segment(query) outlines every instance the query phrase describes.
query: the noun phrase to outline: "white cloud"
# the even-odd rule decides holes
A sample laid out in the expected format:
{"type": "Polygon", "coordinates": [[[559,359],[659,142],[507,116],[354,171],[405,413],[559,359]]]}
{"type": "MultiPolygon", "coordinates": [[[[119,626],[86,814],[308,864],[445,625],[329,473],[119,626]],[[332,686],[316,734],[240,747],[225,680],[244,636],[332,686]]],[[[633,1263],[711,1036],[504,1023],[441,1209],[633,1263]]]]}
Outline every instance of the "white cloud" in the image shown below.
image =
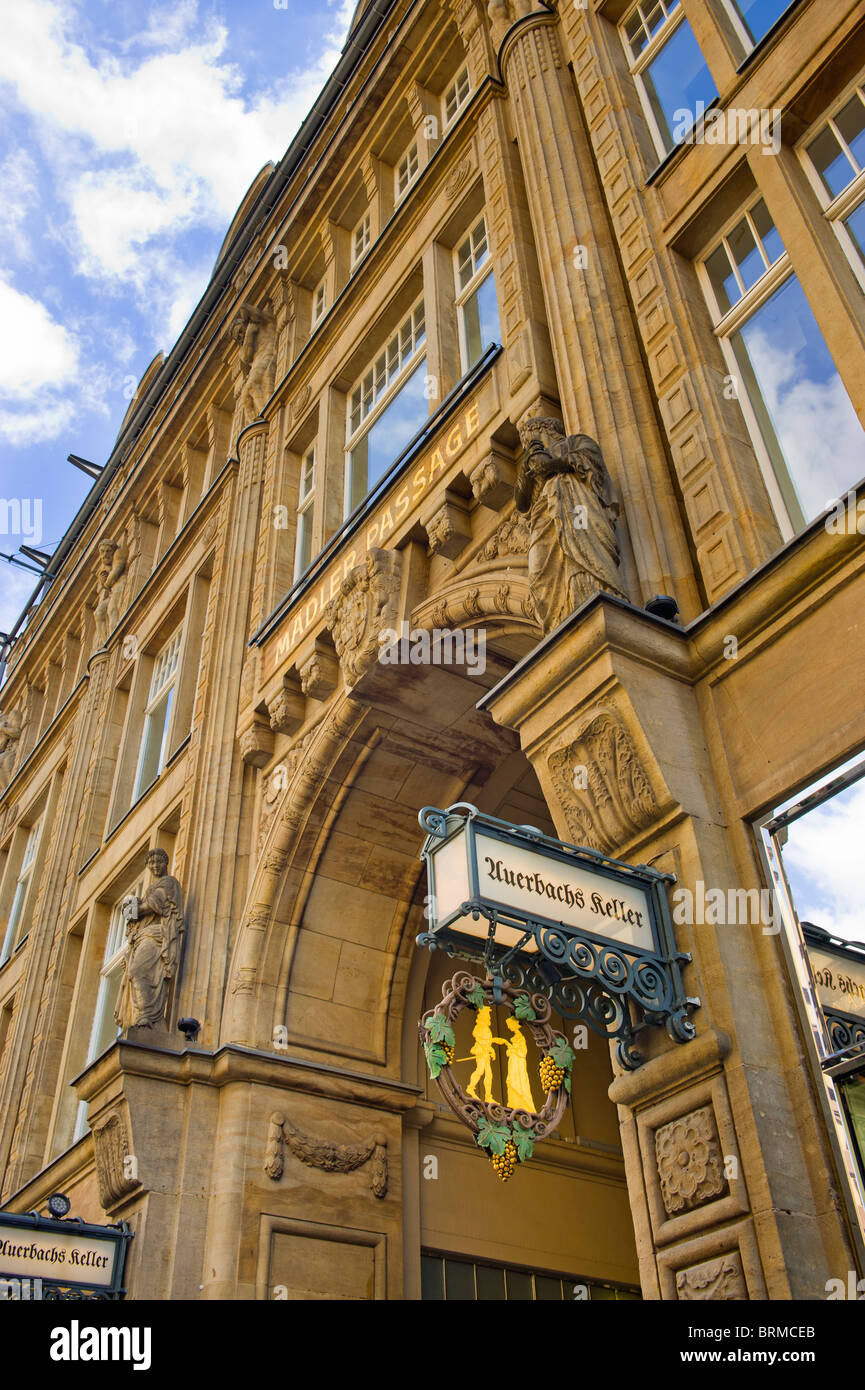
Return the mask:
{"type": "MultiPolygon", "coordinates": [[[[194,0],[152,11],[134,46],[146,50],[140,60],[120,58],[103,47],[93,56],[74,37],[75,10],[54,0],[29,0],[5,16],[0,73],[36,121],[47,156],[58,165],[58,189],[69,205],[71,236],[80,271],[89,277],[133,287],[142,302],[166,267],[165,239],[195,226],[225,229],[255,174],[268,159],[280,157],[336,61],[354,5],[348,0],[328,7],[332,33],[324,36],[319,61],[287,75],[275,90],[244,99],[240,72],[229,54],[227,28],[211,20],[200,38],[189,37],[198,13],[194,0]],[[151,266],[150,251],[162,250],[151,266]]],[[[174,324],[177,316],[163,293],[162,313],[174,324]]],[[[274,10],[274,25],[285,25],[285,17],[274,10]]]]}
{"type": "Polygon", "coordinates": [[[0,166],[0,247],[23,260],[32,260],[34,255],[33,236],[26,229],[26,220],[38,202],[37,172],[35,163],[30,154],[23,148],[13,149],[0,166]]]}
{"type": "Polygon", "coordinates": [[[865,940],[865,917],[862,910],[861,862],[865,831],[865,778],[841,794],[790,824],[788,842],[783,851],[783,859],[789,875],[799,917],[842,937],[859,941],[865,940]]]}
{"type": "Polygon", "coordinates": [[[4,330],[0,337],[0,398],[27,399],[46,386],[61,386],[74,379],[78,365],[78,345],[65,328],[53,320],[43,304],[0,280],[0,319],[4,330]]]}

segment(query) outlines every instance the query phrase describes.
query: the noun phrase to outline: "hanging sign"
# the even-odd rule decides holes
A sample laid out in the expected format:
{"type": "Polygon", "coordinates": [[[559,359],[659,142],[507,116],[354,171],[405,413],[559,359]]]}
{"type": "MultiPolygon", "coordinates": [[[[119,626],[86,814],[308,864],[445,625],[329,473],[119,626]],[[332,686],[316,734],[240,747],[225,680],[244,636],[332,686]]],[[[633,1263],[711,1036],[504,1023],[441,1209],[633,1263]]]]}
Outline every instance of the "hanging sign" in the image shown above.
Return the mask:
{"type": "Polygon", "coordinates": [[[42,1280],[43,1298],[51,1300],[53,1288],[78,1288],[89,1291],[88,1295],[116,1300],[121,1294],[126,1250],[131,1233],[124,1222],[119,1226],[97,1226],[73,1220],[54,1220],[31,1213],[26,1214],[0,1213],[0,1280],[42,1280]]]}
{"type": "Polygon", "coordinates": [[[700,1002],[685,995],[680,969],[691,957],[676,948],[666,897],[666,884],[675,881],[671,875],[614,860],[594,850],[561,842],[534,828],[501,821],[464,802],[443,810],[427,806],[418,817],[428,834],[421,853],[427,867],[429,889],[425,909],[430,928],[418,937],[418,944],[483,961],[491,978],[500,977],[547,994],[562,1017],[583,1019],[602,1036],[618,1039],[618,1060],[631,1069],[643,1059],[632,1043],[644,1026],[663,1024],[674,1041],[688,1042],[696,1033],[689,1014],[700,1002]]]}

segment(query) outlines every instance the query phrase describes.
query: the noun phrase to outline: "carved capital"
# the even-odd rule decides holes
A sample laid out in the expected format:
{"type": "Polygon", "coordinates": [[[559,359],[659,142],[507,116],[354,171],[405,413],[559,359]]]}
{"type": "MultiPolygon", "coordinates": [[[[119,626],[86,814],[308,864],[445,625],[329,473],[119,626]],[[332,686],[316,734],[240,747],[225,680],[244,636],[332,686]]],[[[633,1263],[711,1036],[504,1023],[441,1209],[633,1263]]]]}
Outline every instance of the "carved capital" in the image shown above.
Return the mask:
{"type": "Polygon", "coordinates": [[[423,523],[427,534],[430,554],[439,554],[450,559],[456,558],[471,538],[471,528],[465,503],[461,499],[449,494],[438,508],[423,523]]]}
{"type": "Polygon", "coordinates": [[[471,471],[469,478],[475,499],[483,505],[493,510],[500,510],[513,494],[516,470],[514,465],[494,450],[471,471]]]}
{"type": "Polygon", "coordinates": [[[242,759],[248,765],[261,768],[267,765],[273,755],[274,738],[272,729],[262,716],[256,715],[252,723],[239,734],[239,745],[242,759]]]}
{"type": "Polygon", "coordinates": [[[379,637],[383,630],[397,628],[402,558],[399,552],[370,548],[365,561],[352,569],[343,582],[336,598],[329,603],[325,611],[325,622],[331,632],[343,675],[348,686],[352,687],[378,659],[379,637]]]}
{"type": "Polygon", "coordinates": [[[339,665],[333,653],[317,647],[310,657],[300,667],[300,678],[301,688],[304,694],[319,701],[326,700],[335,691],[339,676],[339,665]]]}
{"type": "Polygon", "coordinates": [[[125,1126],[121,1115],[115,1111],[101,1124],[92,1130],[95,1166],[100,1203],[106,1212],[141,1185],[141,1181],[138,1175],[137,1160],[131,1152],[125,1126]]]}
{"type": "Polygon", "coordinates": [[[629,732],[615,713],[605,710],[593,717],[573,742],[551,754],[548,760],[549,771],[573,841],[608,854],[615,852],[653,822],[658,812],[658,802],[629,732]]]}
{"type": "Polygon", "coordinates": [[[267,706],[271,729],[275,732],[290,734],[296,731],[302,723],[305,715],[305,698],[294,679],[284,681],[282,688],[269,700],[267,706]]]}

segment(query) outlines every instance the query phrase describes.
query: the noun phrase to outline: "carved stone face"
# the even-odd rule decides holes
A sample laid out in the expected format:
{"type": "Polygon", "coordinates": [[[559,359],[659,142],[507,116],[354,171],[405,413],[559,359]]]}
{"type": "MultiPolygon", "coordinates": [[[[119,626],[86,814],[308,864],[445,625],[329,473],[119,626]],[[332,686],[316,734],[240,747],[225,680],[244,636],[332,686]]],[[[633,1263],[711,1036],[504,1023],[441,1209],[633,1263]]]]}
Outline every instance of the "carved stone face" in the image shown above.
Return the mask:
{"type": "Polygon", "coordinates": [[[168,854],[163,850],[153,850],[146,857],[146,865],[152,875],[155,879],[163,877],[167,874],[168,866],[168,854]]]}

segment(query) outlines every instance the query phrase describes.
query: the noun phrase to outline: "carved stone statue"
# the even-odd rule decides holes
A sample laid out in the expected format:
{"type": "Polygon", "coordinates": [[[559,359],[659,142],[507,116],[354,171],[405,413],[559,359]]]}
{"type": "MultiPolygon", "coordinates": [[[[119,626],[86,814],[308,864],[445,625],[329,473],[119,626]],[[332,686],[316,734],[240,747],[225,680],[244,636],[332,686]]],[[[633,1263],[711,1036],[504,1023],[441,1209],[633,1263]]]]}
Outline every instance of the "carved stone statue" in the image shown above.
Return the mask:
{"type": "Polygon", "coordinates": [[[229,331],[231,338],[240,345],[239,362],[242,384],[237,397],[230,453],[235,454],[238,436],[243,428],[259,416],[274,387],[276,355],[276,331],[273,316],[245,302],[232,321],[229,331]]]}
{"type": "Polygon", "coordinates": [[[18,751],[18,743],[22,730],[22,720],[19,712],[14,710],[7,713],[0,711],[0,792],[6,787],[12,778],[18,751]]]}
{"type": "Polygon", "coordinates": [[[127,569],[128,557],[128,548],[124,538],[119,542],[105,538],[98,543],[97,592],[98,596],[94,614],[95,632],[97,649],[104,646],[110,633],[116,625],[123,610],[122,600],[125,586],[122,581],[127,569]]]}
{"type": "Polygon", "coordinates": [[[530,536],[528,571],[532,594],[546,635],[556,627],[582,602],[600,589],[624,597],[615,522],[619,510],[599,445],[587,435],[566,436],[559,420],[536,417],[524,421],[518,428],[525,451],[515,485],[515,503],[518,511],[527,514],[530,536]]]}
{"type": "Polygon", "coordinates": [[[182,929],[182,890],[178,880],[167,873],[168,855],[163,849],[154,849],[147,855],[146,863],[153,879],[141,899],[131,894],[123,903],[127,941],[124,958],[124,972],[114,1018],[123,1031],[132,1028],[153,1028],[165,1024],[169,982],[175,977],[182,929]]]}

